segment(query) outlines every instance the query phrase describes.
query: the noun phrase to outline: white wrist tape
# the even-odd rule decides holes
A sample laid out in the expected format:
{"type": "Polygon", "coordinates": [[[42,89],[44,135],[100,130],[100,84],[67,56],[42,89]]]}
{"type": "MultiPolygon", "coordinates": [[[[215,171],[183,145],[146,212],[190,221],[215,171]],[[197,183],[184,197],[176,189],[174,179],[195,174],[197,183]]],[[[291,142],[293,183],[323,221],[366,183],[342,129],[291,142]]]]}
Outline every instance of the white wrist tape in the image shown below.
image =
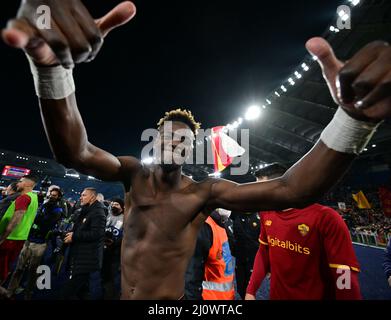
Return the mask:
{"type": "Polygon", "coordinates": [[[47,99],[58,100],[63,99],[69,96],[75,92],[75,86],[72,73],[72,69],[66,69],[60,65],[61,66],[45,67],[40,67],[36,66],[32,60],[28,57],[32,74],[33,74],[35,89],[37,96],[42,99],[47,99]]]}
{"type": "Polygon", "coordinates": [[[339,152],[353,154],[358,154],[362,152],[375,132],[380,123],[374,123],[356,120],[348,115],[342,108],[339,107],[332,120],[321,134],[320,138],[326,145],[329,148],[339,152]]]}

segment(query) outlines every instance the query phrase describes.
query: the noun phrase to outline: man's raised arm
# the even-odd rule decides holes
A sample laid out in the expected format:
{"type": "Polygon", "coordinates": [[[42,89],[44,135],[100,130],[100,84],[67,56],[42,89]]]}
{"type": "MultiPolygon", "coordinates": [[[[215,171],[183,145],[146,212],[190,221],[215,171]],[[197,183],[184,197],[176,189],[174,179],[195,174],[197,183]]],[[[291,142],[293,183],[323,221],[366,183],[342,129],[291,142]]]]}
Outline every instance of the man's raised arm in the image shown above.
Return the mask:
{"type": "Polygon", "coordinates": [[[324,39],[314,38],[307,42],[307,49],[317,57],[334,100],[340,106],[331,122],[322,133],[320,139],[313,149],[291,168],[287,172],[283,177],[266,182],[244,184],[240,185],[226,180],[211,180],[210,187],[210,199],[206,207],[213,208],[225,208],[231,210],[275,210],[293,207],[300,208],[314,202],[332,187],[343,175],[349,167],[354,158],[363,150],[382,120],[391,116],[391,47],[386,43],[378,41],[371,43],[362,49],[350,60],[346,63],[339,61],[335,56],[330,46],[324,39]]]}
{"type": "Polygon", "coordinates": [[[107,152],[96,147],[89,142],[85,127],[77,107],[74,83],[72,73],[75,64],[92,61],[98,53],[103,43],[103,38],[113,29],[129,21],[135,15],[135,7],[131,2],[127,1],[120,4],[101,19],[94,20],[80,0],[23,0],[21,4],[16,18],[8,22],[7,28],[2,31],[2,36],[5,42],[12,47],[23,49],[28,57],[33,75],[36,92],[40,100],[41,113],[46,133],[53,153],[57,161],[68,167],[74,168],[82,173],[94,176],[102,180],[119,181],[127,180],[129,172],[140,163],[135,158],[129,157],[116,157],[107,152]],[[44,20],[39,19],[46,15],[44,20]]]}

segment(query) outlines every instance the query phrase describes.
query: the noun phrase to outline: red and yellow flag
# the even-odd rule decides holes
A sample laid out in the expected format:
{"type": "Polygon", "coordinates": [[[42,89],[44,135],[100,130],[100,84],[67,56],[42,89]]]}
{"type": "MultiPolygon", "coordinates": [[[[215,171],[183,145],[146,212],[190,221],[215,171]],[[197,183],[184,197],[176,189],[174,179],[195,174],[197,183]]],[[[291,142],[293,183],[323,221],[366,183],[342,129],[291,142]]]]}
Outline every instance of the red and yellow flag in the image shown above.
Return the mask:
{"type": "Polygon", "coordinates": [[[212,128],[212,136],[211,143],[214,160],[214,168],[215,172],[220,172],[224,170],[228,166],[232,163],[234,157],[239,156],[244,154],[245,149],[240,146],[236,141],[223,132],[224,126],[220,126],[212,128]]]}
{"type": "Polygon", "coordinates": [[[352,194],[353,199],[355,200],[358,206],[358,208],[363,209],[371,209],[371,206],[366,197],[362,191],[360,191],[356,194],[352,194]]]}

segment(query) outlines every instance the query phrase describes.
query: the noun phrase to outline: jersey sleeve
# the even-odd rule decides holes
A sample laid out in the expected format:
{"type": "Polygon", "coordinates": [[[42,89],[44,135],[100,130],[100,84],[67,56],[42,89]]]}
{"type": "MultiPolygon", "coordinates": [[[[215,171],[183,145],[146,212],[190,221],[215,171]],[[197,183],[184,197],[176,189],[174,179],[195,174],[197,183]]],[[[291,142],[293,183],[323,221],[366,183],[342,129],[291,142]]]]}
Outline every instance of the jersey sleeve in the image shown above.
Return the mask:
{"type": "Polygon", "coordinates": [[[360,272],[359,266],[352,243],[349,231],[343,219],[337,212],[330,208],[324,208],[324,216],[321,222],[320,228],[324,244],[325,251],[330,268],[348,268],[356,272],[360,272]]]}
{"type": "Polygon", "coordinates": [[[20,196],[15,200],[15,211],[21,211],[19,210],[26,211],[28,207],[31,202],[31,200],[29,196],[25,194],[20,196]]]}
{"type": "Polygon", "coordinates": [[[324,247],[329,267],[335,283],[335,295],[337,300],[346,299],[350,300],[361,299],[361,295],[358,278],[358,273],[360,270],[359,264],[356,257],[348,228],[340,215],[335,211],[330,208],[325,208],[324,216],[321,222],[320,228],[324,244],[324,247]],[[346,277],[349,277],[349,284],[347,286],[346,277]]]}
{"type": "Polygon", "coordinates": [[[250,278],[246,291],[246,293],[250,294],[255,296],[262,283],[262,282],[266,275],[270,270],[269,252],[267,246],[260,245],[255,258],[253,267],[253,271],[250,278]]]}

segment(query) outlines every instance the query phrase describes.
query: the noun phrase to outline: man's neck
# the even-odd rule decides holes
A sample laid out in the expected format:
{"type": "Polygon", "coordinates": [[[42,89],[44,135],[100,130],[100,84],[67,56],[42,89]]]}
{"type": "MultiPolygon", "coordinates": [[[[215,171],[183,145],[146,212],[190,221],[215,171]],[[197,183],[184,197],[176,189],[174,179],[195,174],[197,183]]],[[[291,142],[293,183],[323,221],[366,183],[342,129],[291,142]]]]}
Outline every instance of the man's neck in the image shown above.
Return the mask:
{"type": "Polygon", "coordinates": [[[32,192],[32,188],[27,188],[23,189],[20,193],[22,195],[26,194],[30,192],[32,192]]]}
{"type": "Polygon", "coordinates": [[[167,170],[163,167],[159,165],[155,165],[157,166],[154,166],[153,174],[156,185],[158,189],[159,190],[164,191],[177,188],[180,186],[182,175],[182,168],[183,167],[179,166],[171,170],[167,170]]]}

